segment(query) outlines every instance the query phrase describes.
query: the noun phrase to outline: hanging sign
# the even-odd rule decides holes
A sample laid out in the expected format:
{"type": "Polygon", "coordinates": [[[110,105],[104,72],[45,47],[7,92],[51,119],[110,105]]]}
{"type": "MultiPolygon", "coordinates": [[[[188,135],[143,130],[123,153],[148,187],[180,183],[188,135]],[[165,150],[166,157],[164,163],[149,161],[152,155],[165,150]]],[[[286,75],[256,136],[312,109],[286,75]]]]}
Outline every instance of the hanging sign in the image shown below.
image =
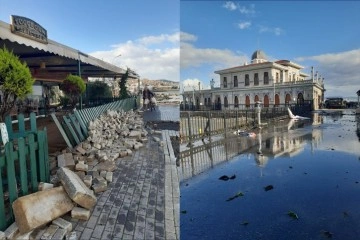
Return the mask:
{"type": "Polygon", "coordinates": [[[47,31],[40,25],[34,21],[25,17],[18,16],[14,15],[11,15],[11,29],[12,33],[20,35],[24,37],[26,37],[36,41],[44,43],[48,43],[47,36],[47,31]]]}

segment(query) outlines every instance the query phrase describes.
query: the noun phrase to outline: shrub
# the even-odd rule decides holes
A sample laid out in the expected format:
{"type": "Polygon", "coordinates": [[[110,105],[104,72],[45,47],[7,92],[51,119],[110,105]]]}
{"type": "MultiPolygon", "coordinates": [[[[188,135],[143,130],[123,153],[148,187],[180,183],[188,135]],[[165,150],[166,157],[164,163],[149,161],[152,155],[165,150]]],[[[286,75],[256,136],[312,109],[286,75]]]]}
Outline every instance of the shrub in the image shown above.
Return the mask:
{"type": "Polygon", "coordinates": [[[81,94],[85,91],[86,87],[84,80],[80,77],[75,75],[69,74],[60,86],[60,88],[65,94],[69,99],[69,104],[70,104],[73,109],[79,101],[81,94]]]}

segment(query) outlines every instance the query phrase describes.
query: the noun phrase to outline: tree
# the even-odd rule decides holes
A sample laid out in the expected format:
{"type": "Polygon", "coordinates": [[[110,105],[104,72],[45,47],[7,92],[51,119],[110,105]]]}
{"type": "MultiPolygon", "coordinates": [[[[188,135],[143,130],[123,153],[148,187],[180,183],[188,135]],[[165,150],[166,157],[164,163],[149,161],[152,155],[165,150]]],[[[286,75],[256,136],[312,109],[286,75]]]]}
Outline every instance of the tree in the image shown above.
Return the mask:
{"type": "Polygon", "coordinates": [[[25,98],[27,94],[32,93],[32,86],[35,80],[32,77],[30,70],[25,62],[21,62],[18,56],[16,56],[5,48],[0,49],[0,89],[3,94],[2,103],[0,107],[0,121],[3,122],[6,115],[8,115],[14,106],[17,100],[25,98]]]}
{"type": "Polygon", "coordinates": [[[69,103],[73,109],[79,101],[79,98],[81,94],[85,91],[86,87],[86,86],[83,80],[80,76],[69,74],[60,86],[60,88],[65,94],[69,99],[69,103]]]}
{"type": "Polygon", "coordinates": [[[119,83],[120,91],[120,98],[128,98],[129,96],[128,91],[127,93],[126,81],[127,81],[130,69],[128,67],[124,75],[122,75],[119,83]]]}
{"type": "Polygon", "coordinates": [[[95,98],[103,98],[112,97],[112,92],[110,88],[107,83],[101,81],[97,81],[89,83],[88,82],[87,89],[87,95],[94,99],[95,98]]]}

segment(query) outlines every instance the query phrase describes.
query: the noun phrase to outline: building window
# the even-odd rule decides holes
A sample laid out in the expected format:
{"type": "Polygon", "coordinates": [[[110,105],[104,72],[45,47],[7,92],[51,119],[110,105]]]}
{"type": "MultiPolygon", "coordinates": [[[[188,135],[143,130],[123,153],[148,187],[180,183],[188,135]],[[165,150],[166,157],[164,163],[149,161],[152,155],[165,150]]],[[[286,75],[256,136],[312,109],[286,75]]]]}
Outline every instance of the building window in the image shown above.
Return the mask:
{"type": "Polygon", "coordinates": [[[258,73],[255,73],[254,76],[254,85],[257,86],[259,85],[259,80],[258,73]]]}
{"type": "Polygon", "coordinates": [[[237,76],[234,76],[234,87],[238,87],[238,80],[237,76]]]}
{"type": "Polygon", "coordinates": [[[249,86],[250,84],[249,74],[246,74],[245,77],[245,86],[249,86]]]}
{"type": "Polygon", "coordinates": [[[226,88],[227,88],[227,77],[224,77],[223,80],[223,87],[226,88]]]}
{"type": "Polygon", "coordinates": [[[280,73],[276,72],[276,82],[279,82],[279,74],[280,73]]]}
{"type": "Polygon", "coordinates": [[[227,97],[224,97],[224,107],[228,107],[228,101],[227,97]]]}
{"type": "Polygon", "coordinates": [[[234,107],[237,108],[239,107],[239,101],[238,96],[235,96],[234,103],[234,107]]]}
{"type": "Polygon", "coordinates": [[[268,72],[264,72],[264,85],[268,85],[269,83],[269,79],[268,72]]]}

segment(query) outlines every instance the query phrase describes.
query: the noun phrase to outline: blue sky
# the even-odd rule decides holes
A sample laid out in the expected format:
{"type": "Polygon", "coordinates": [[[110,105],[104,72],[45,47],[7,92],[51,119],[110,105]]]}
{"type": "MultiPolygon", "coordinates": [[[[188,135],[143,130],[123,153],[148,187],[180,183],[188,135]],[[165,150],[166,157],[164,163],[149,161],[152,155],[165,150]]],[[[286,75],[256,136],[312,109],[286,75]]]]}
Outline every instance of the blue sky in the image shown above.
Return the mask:
{"type": "Polygon", "coordinates": [[[180,9],[180,2],[176,0],[156,0],[152,1],[140,0],[111,0],[103,1],[81,0],[0,0],[0,20],[10,24],[10,15],[17,15],[29,18],[35,21],[47,30],[48,38],[121,67],[129,67],[139,73],[141,78],[156,79],[165,79],[179,81],[179,63],[180,9]]]}
{"type": "Polygon", "coordinates": [[[263,1],[181,1],[180,6],[181,51],[181,72],[180,77],[185,89],[192,89],[190,84],[196,84],[200,81],[204,89],[208,86],[211,79],[218,81],[220,76],[213,71],[245,64],[243,62],[250,62],[252,53],[258,49],[264,50],[270,61],[285,59],[293,61],[304,66],[303,72],[310,74],[312,65],[325,80],[326,96],[335,96],[354,97],[360,88],[360,2],[354,1],[263,1]]]}

